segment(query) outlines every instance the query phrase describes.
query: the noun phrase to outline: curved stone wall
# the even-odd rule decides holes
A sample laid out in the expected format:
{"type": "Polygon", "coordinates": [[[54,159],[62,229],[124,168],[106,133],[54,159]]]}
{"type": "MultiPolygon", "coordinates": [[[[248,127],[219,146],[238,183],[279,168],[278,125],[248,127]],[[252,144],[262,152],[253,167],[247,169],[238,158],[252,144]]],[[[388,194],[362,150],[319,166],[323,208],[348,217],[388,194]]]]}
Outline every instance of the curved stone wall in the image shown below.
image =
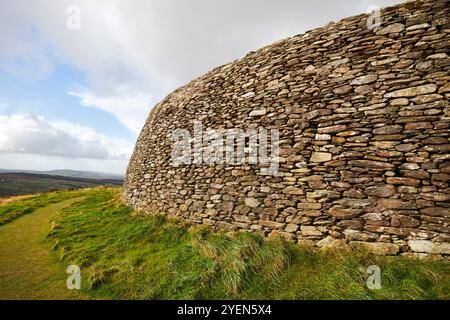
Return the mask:
{"type": "Polygon", "coordinates": [[[135,208],[149,213],[163,212],[220,228],[256,232],[266,235],[280,235],[299,242],[327,246],[349,244],[366,247],[380,254],[450,254],[450,131],[449,82],[450,14],[448,1],[419,1],[381,10],[380,26],[374,29],[368,28],[368,15],[355,16],[278,42],[248,54],[242,59],[215,69],[170,94],[152,109],[138,140],[128,168],[123,191],[123,201],[135,208]],[[262,174],[258,163],[230,164],[174,164],[171,157],[174,143],[172,133],[177,129],[186,129],[194,135],[194,123],[201,120],[203,128],[219,129],[276,128],[279,132],[279,167],[276,175],[262,174]]]}

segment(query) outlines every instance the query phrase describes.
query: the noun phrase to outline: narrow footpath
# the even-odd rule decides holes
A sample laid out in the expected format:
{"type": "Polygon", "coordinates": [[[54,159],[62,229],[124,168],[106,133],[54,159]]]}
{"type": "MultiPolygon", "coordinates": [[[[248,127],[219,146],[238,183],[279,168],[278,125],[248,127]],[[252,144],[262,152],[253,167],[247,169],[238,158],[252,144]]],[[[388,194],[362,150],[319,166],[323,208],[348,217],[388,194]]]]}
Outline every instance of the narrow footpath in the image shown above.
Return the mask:
{"type": "Polygon", "coordinates": [[[69,206],[81,198],[74,198],[41,208],[30,214],[25,215],[0,227],[0,299],[48,299],[52,300],[69,299],[87,299],[79,291],[67,289],[66,284],[67,275],[65,266],[55,258],[51,251],[50,245],[45,238],[51,228],[51,219],[55,217],[61,209],[69,206]]]}

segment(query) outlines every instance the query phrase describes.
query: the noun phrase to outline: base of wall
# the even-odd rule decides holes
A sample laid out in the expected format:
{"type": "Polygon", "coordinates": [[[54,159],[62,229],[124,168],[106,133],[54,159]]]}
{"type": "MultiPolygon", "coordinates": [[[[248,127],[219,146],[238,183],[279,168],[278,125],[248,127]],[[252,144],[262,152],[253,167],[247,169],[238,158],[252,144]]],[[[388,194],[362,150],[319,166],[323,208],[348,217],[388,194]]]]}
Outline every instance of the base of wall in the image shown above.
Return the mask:
{"type": "Polygon", "coordinates": [[[200,219],[193,216],[188,218],[175,214],[167,214],[169,217],[199,225],[205,225],[216,231],[241,232],[248,232],[255,233],[265,238],[269,238],[279,237],[302,246],[306,246],[324,249],[340,249],[342,250],[363,249],[378,255],[404,256],[410,258],[415,258],[435,260],[450,260],[450,242],[434,242],[429,240],[417,239],[400,239],[393,242],[375,242],[359,241],[344,237],[338,238],[328,235],[321,238],[317,236],[309,238],[305,237],[298,238],[291,233],[283,231],[271,229],[266,227],[258,228],[258,230],[252,229],[242,229],[233,224],[222,221],[216,221],[209,219],[200,219]]]}

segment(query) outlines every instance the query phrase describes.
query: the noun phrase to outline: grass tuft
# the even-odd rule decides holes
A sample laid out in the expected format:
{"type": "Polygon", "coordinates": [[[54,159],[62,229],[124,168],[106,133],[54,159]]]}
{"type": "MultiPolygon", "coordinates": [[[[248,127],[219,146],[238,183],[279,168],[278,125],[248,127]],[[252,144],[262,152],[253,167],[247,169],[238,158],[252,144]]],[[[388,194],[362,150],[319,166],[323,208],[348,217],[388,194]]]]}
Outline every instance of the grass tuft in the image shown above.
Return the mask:
{"type": "Polygon", "coordinates": [[[298,246],[279,238],[267,240],[255,234],[215,232],[204,226],[192,226],[160,214],[151,215],[135,214],[119,203],[119,189],[100,189],[91,191],[84,199],[66,208],[55,222],[49,236],[57,255],[66,262],[81,266],[83,292],[97,298],[132,299],[343,299],[450,299],[450,263],[443,261],[428,261],[398,257],[380,257],[363,250],[353,251],[321,250],[298,246]],[[374,264],[381,268],[382,290],[371,290],[366,287],[367,267],[374,264]]]}

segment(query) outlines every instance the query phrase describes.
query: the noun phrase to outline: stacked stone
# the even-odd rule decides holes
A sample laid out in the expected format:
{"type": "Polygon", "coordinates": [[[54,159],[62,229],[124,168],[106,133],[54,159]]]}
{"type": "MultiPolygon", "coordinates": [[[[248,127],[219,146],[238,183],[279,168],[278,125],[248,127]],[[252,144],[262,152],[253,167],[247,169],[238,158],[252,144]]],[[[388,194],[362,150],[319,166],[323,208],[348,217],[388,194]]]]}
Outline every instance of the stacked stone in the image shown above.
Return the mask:
{"type": "Polygon", "coordinates": [[[379,254],[450,255],[450,135],[449,78],[450,18],[449,1],[433,1],[412,2],[381,10],[381,27],[372,30],[367,27],[368,15],[359,15],[278,42],[249,54],[242,59],[215,69],[170,94],[153,108],[138,140],[129,165],[123,191],[123,200],[136,209],[150,213],[163,212],[220,228],[256,232],[266,236],[279,235],[298,242],[321,246],[363,246],[379,254]],[[239,128],[277,128],[280,132],[280,167],[278,176],[261,175],[260,165],[197,164],[174,166],[171,161],[172,132],[179,127],[192,130],[194,121],[201,120],[204,127],[216,129],[239,128]]]}

